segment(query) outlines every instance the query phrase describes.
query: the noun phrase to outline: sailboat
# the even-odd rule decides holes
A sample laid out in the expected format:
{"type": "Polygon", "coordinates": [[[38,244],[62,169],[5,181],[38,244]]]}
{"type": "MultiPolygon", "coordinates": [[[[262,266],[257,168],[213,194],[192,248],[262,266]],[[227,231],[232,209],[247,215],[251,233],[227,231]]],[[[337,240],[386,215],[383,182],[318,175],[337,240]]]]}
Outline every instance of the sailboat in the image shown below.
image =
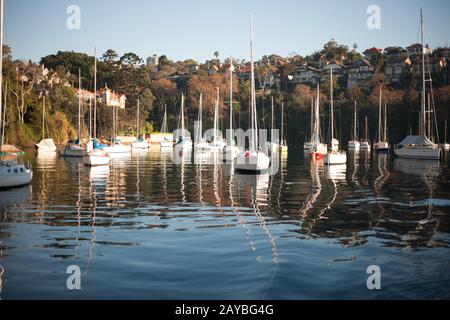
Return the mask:
{"type": "Polygon", "coordinates": [[[146,140],[145,138],[145,134],[141,137],[139,136],[140,128],[140,102],[138,98],[137,109],[137,118],[136,122],[137,128],[137,141],[132,143],[132,148],[135,149],[147,149],[149,148],[149,144],[146,140]]]}
{"type": "MultiPolygon", "coordinates": [[[[425,75],[425,50],[422,51],[422,99],[419,126],[419,135],[409,135],[394,148],[395,155],[401,158],[435,160],[440,159],[441,151],[438,145],[431,141],[429,136],[431,129],[429,121],[430,113],[425,111],[426,107],[426,83],[427,81],[431,83],[431,75],[430,79],[426,80],[425,75]]],[[[420,11],[421,19],[421,43],[423,50],[424,48],[424,26],[422,10],[420,11]]]]}
{"type": "Polygon", "coordinates": [[[442,144],[442,148],[446,151],[450,150],[450,145],[447,141],[447,130],[448,132],[447,120],[445,120],[444,131],[444,143],[442,144]]]}
{"type": "Polygon", "coordinates": [[[97,98],[97,55],[95,50],[94,71],[94,99],[93,122],[93,138],[91,137],[86,149],[86,152],[83,157],[83,164],[90,167],[105,166],[109,166],[110,162],[110,157],[108,153],[103,150],[97,139],[97,98]]]}
{"type": "Polygon", "coordinates": [[[321,139],[320,116],[320,87],[318,84],[317,89],[317,95],[311,117],[313,121],[312,122],[311,144],[310,153],[311,156],[316,159],[320,159],[328,153],[327,146],[326,144],[322,143],[321,139]]]}
{"type": "MultiPolygon", "coordinates": [[[[14,188],[30,184],[32,180],[33,176],[33,171],[21,164],[16,161],[6,161],[0,159],[0,189],[14,188]]],[[[2,138],[0,142],[0,148],[3,143],[3,131],[5,118],[1,117],[6,113],[6,102],[3,110],[3,76],[0,76],[0,128],[2,128],[2,138]],[[4,113],[2,116],[2,110],[4,113]]],[[[0,48],[3,48],[3,31],[4,13],[3,0],[0,0],[0,11],[1,9],[0,18],[0,48]]],[[[3,73],[3,50],[0,50],[0,75],[4,74],[3,73]]],[[[6,101],[6,94],[5,99],[6,101]]]]}
{"type": "Polygon", "coordinates": [[[342,165],[346,164],[347,156],[345,152],[340,151],[339,144],[338,140],[334,138],[334,112],[333,89],[333,70],[331,67],[330,80],[330,137],[330,143],[329,150],[327,154],[324,158],[324,163],[328,165],[342,165]]]}
{"type": "Polygon", "coordinates": [[[40,152],[56,152],[57,148],[52,138],[46,138],[45,135],[45,108],[46,102],[45,104],[46,97],[44,92],[43,99],[42,122],[42,139],[39,143],[35,145],[39,153],[40,152]]]}
{"type": "Polygon", "coordinates": [[[358,140],[358,132],[357,113],[357,103],[355,100],[354,115],[353,130],[352,135],[352,139],[353,140],[349,141],[348,146],[349,150],[354,151],[359,151],[360,147],[360,143],[358,140]]]}
{"type": "Polygon", "coordinates": [[[274,105],[274,99],[272,96],[271,101],[271,141],[269,142],[267,142],[267,148],[271,154],[277,153],[280,147],[276,140],[275,142],[274,139],[274,133],[275,127],[274,120],[275,122],[274,105]]]}
{"type": "Polygon", "coordinates": [[[86,149],[81,143],[81,98],[82,100],[81,93],[81,72],[79,69],[79,79],[78,102],[78,136],[77,140],[73,141],[69,141],[64,148],[60,151],[60,155],[63,157],[84,157],[86,153],[86,149]]]}
{"type": "Polygon", "coordinates": [[[113,133],[110,145],[103,147],[103,150],[109,154],[126,155],[130,154],[132,149],[130,145],[124,145],[118,138],[118,109],[117,105],[112,107],[113,117],[113,133]]]}
{"type": "MultiPolygon", "coordinates": [[[[165,134],[166,133],[168,132],[167,113],[167,105],[165,105],[165,110],[162,125],[161,129],[161,133],[165,134]]],[[[169,140],[164,137],[163,141],[160,142],[160,147],[163,149],[168,148],[172,148],[173,146],[173,140],[169,140]]]]}
{"type": "Polygon", "coordinates": [[[214,126],[213,130],[214,134],[213,138],[209,145],[209,149],[213,151],[216,150],[222,150],[226,147],[226,143],[221,135],[219,135],[219,106],[220,92],[218,87],[217,89],[216,99],[215,103],[214,122],[214,126]]]}
{"type": "Polygon", "coordinates": [[[314,143],[312,141],[313,137],[314,123],[314,115],[315,105],[314,100],[315,99],[311,98],[311,106],[310,123],[310,127],[311,133],[310,131],[310,136],[309,140],[304,142],[303,149],[305,153],[309,153],[309,152],[313,147],[314,143]]]}
{"type": "Polygon", "coordinates": [[[287,138],[286,140],[285,133],[285,119],[284,102],[282,102],[281,119],[281,135],[280,152],[282,154],[286,154],[288,151],[287,138]]]}
{"type": "Polygon", "coordinates": [[[199,108],[197,125],[195,134],[194,135],[195,142],[194,147],[197,150],[202,150],[207,149],[209,148],[209,144],[207,143],[203,137],[203,96],[204,95],[200,94],[199,101],[199,108]]]}
{"type": "Polygon", "coordinates": [[[376,152],[380,152],[389,151],[389,144],[387,141],[387,109],[386,104],[385,102],[384,109],[384,116],[383,118],[382,111],[382,88],[380,88],[379,99],[379,113],[378,134],[378,141],[379,142],[375,143],[374,148],[376,152]]]}
{"type": "Polygon", "coordinates": [[[365,120],[365,139],[361,141],[360,148],[362,150],[366,151],[370,151],[371,149],[371,147],[369,139],[369,133],[368,122],[368,118],[366,115],[365,120]]]}
{"type": "Polygon", "coordinates": [[[240,151],[234,161],[234,169],[239,172],[259,173],[270,168],[270,159],[265,152],[264,153],[259,145],[258,122],[256,104],[256,99],[255,76],[253,54],[253,19],[251,14],[250,19],[250,45],[251,67],[251,133],[249,149],[246,151],[240,151]]]}
{"type": "Polygon", "coordinates": [[[184,94],[182,94],[181,105],[180,116],[181,128],[181,134],[178,138],[177,144],[173,145],[177,148],[189,149],[192,148],[193,144],[191,138],[189,134],[186,134],[185,124],[184,107],[185,99],[184,94]]]}
{"type": "Polygon", "coordinates": [[[240,150],[236,144],[234,137],[233,118],[233,74],[234,68],[232,60],[232,57],[230,57],[230,86],[229,109],[229,130],[227,133],[227,144],[223,151],[223,155],[224,161],[232,161],[237,155],[240,150]]]}

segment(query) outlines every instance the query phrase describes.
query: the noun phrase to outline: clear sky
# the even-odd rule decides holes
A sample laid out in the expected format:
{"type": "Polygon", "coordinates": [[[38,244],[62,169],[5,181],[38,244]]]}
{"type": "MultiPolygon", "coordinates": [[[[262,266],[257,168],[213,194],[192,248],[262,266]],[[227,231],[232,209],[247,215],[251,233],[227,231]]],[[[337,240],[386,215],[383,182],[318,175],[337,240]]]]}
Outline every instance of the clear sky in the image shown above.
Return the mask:
{"type": "Polygon", "coordinates": [[[426,42],[432,47],[450,44],[450,0],[281,0],[231,0],[225,1],[209,0],[9,0],[5,0],[5,43],[11,46],[14,59],[31,59],[36,62],[45,55],[55,53],[59,50],[71,50],[93,54],[96,45],[99,55],[111,47],[120,54],[132,51],[145,58],[155,53],[164,54],[174,60],[195,59],[200,62],[213,57],[214,51],[219,51],[222,59],[229,56],[249,59],[249,11],[253,11],[255,34],[255,57],[273,53],[286,56],[293,52],[305,55],[322,48],[323,44],[332,38],[347,45],[358,44],[360,51],[373,46],[382,48],[392,45],[406,46],[419,40],[419,10],[423,6],[426,26],[426,42]],[[381,30],[369,30],[365,24],[369,16],[366,12],[368,5],[378,5],[381,10],[381,30]],[[69,30],[65,24],[69,16],[66,11],[69,5],[78,5],[81,10],[81,30],[69,30]]]}

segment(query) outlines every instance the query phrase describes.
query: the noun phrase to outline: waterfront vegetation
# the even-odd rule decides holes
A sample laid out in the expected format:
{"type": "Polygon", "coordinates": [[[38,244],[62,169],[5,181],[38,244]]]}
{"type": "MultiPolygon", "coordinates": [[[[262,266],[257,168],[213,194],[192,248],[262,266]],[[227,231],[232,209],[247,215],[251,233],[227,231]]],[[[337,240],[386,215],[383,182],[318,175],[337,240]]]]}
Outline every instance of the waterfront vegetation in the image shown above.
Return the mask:
{"type": "MultiPolygon", "coordinates": [[[[120,56],[111,49],[99,56],[97,82],[97,89],[107,87],[116,92],[126,96],[126,108],[119,111],[119,132],[123,135],[135,134],[137,101],[140,100],[141,119],[145,119],[146,124],[141,126],[142,133],[158,132],[161,126],[165,105],[167,105],[169,129],[177,128],[181,93],[185,93],[189,127],[192,132],[194,121],[197,117],[199,94],[203,93],[204,114],[206,126],[212,126],[216,87],[220,88],[221,125],[226,128],[229,99],[229,59],[220,60],[220,53],[215,52],[212,59],[200,64],[192,59],[174,62],[165,56],[160,57],[158,65],[147,64],[138,56],[131,52],[120,56]]],[[[28,147],[41,139],[43,95],[46,95],[46,128],[48,133],[59,145],[77,137],[78,91],[78,72],[81,71],[81,88],[94,91],[94,56],[75,52],[60,52],[44,57],[37,63],[13,60],[11,48],[4,46],[4,80],[7,105],[5,143],[28,147]]],[[[293,84],[290,80],[299,67],[306,64],[336,62],[344,66],[349,66],[362,58],[355,44],[351,49],[332,40],[321,50],[305,57],[296,55],[286,58],[275,55],[264,56],[256,65],[258,117],[262,127],[270,128],[270,100],[274,96],[278,126],[281,118],[280,109],[283,100],[286,108],[288,140],[291,145],[299,147],[310,132],[309,119],[311,100],[315,95],[315,86],[310,84],[293,84]]],[[[335,84],[336,125],[339,138],[342,142],[350,140],[354,101],[358,103],[360,120],[369,117],[371,138],[375,140],[377,121],[379,87],[383,85],[384,99],[388,105],[389,136],[393,143],[398,142],[409,131],[415,132],[420,102],[420,88],[412,68],[404,73],[398,83],[391,85],[385,79],[386,59],[381,54],[370,61],[374,69],[373,76],[356,86],[347,89],[345,77],[336,77],[335,84]]],[[[234,96],[235,123],[238,127],[247,128],[249,119],[250,83],[246,77],[247,62],[243,60],[232,60],[235,67],[234,96]]],[[[445,60],[440,69],[434,71],[435,100],[441,141],[443,136],[444,121],[449,118],[450,86],[446,84],[450,69],[445,60]]],[[[99,100],[98,105],[98,136],[105,138],[111,137],[112,128],[112,110],[99,100]]],[[[327,124],[326,109],[328,105],[329,83],[322,80],[321,88],[323,122],[327,124]]],[[[88,136],[89,103],[83,101],[83,135],[88,136]]]]}

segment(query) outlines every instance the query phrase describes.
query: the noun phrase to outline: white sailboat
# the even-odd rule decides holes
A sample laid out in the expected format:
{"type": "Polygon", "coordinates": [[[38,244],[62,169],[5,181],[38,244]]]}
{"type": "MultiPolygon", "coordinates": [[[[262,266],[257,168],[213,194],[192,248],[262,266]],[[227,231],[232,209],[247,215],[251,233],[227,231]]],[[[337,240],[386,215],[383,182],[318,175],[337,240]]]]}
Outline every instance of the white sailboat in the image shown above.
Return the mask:
{"type": "Polygon", "coordinates": [[[311,114],[312,124],[311,143],[310,152],[309,152],[312,157],[316,159],[320,159],[328,153],[328,149],[326,144],[322,143],[321,135],[320,120],[320,87],[318,84],[317,89],[317,95],[314,106],[312,116],[311,114]]]}
{"type": "Polygon", "coordinates": [[[425,74],[425,58],[424,35],[424,27],[422,9],[421,12],[421,44],[423,49],[422,52],[422,99],[419,126],[419,135],[410,135],[408,136],[394,148],[395,155],[401,158],[412,159],[437,160],[441,158],[441,150],[438,145],[431,141],[430,136],[431,131],[430,118],[430,112],[426,112],[426,83],[427,81],[431,83],[431,77],[426,81],[425,74]]]}
{"type": "Polygon", "coordinates": [[[195,142],[194,147],[196,151],[204,151],[205,149],[209,149],[209,145],[203,137],[203,96],[204,95],[200,94],[199,101],[199,110],[196,131],[194,134],[194,140],[195,142]]]}
{"type": "Polygon", "coordinates": [[[230,86],[229,109],[229,130],[227,134],[227,144],[223,151],[223,155],[224,161],[232,161],[237,155],[240,150],[236,144],[234,137],[233,118],[233,74],[234,68],[233,64],[232,57],[230,57],[230,86]]]}
{"type": "Polygon", "coordinates": [[[312,149],[314,144],[312,141],[313,137],[314,123],[314,117],[315,103],[313,98],[311,98],[311,105],[310,124],[310,134],[309,141],[305,141],[303,147],[304,152],[307,153],[312,149]]]}
{"type": "Polygon", "coordinates": [[[129,145],[124,145],[118,138],[118,109],[117,105],[112,107],[113,117],[113,133],[110,145],[103,147],[103,150],[109,154],[110,155],[127,155],[131,154],[132,147],[129,145]]]}
{"type": "Polygon", "coordinates": [[[109,154],[102,149],[98,142],[97,137],[97,98],[97,55],[95,51],[94,70],[94,99],[93,122],[93,140],[90,136],[91,140],[88,144],[87,149],[83,157],[83,164],[90,167],[105,166],[109,166],[110,162],[110,158],[109,154]]]}
{"type": "MultiPolygon", "coordinates": [[[[31,183],[33,176],[33,171],[17,161],[8,161],[0,159],[0,189],[6,189],[20,187],[31,183]]],[[[4,125],[3,121],[5,121],[3,115],[6,114],[6,102],[3,110],[3,50],[0,50],[0,128],[2,128],[2,138],[0,142],[0,148],[3,143],[4,125]]],[[[4,11],[3,0],[0,0],[0,39],[0,48],[3,48],[3,33],[4,11]]],[[[6,94],[5,99],[6,101],[6,94]]]]}
{"type": "Polygon", "coordinates": [[[81,72],[79,69],[79,79],[78,102],[78,139],[74,141],[69,141],[64,148],[60,151],[60,155],[63,157],[84,157],[86,153],[86,149],[81,143],[81,98],[82,100],[81,93],[81,72]]]}
{"type": "Polygon", "coordinates": [[[145,138],[145,134],[141,137],[140,135],[139,137],[140,127],[140,102],[138,98],[137,109],[137,118],[136,123],[137,141],[133,142],[132,145],[132,149],[149,149],[150,145],[149,144],[146,140],[145,138]]]}
{"type": "Polygon", "coordinates": [[[347,157],[346,153],[341,151],[339,147],[339,143],[337,139],[335,139],[334,134],[334,116],[333,85],[333,69],[331,69],[330,78],[330,136],[330,144],[328,153],[324,156],[324,163],[328,165],[344,165],[347,161],[347,157]]]}
{"type": "MultiPolygon", "coordinates": [[[[162,125],[161,129],[161,133],[166,133],[168,132],[167,113],[167,105],[165,105],[165,110],[162,125]]],[[[173,147],[173,140],[169,140],[165,138],[160,142],[160,146],[162,149],[171,148],[173,147]]]]}
{"type": "Polygon", "coordinates": [[[226,142],[220,134],[219,136],[219,106],[220,92],[218,87],[217,90],[216,99],[215,103],[214,122],[213,132],[214,132],[213,138],[209,145],[209,149],[212,151],[217,151],[222,150],[226,147],[226,142]]]}
{"type": "Polygon", "coordinates": [[[360,148],[361,150],[366,151],[370,151],[371,149],[371,145],[369,139],[369,133],[368,122],[368,118],[366,115],[365,120],[365,139],[361,141],[360,148]]]}
{"type": "Polygon", "coordinates": [[[274,133],[275,127],[274,120],[275,122],[274,105],[274,99],[272,96],[271,101],[271,141],[269,142],[267,142],[267,148],[271,154],[278,153],[280,147],[277,141],[274,141],[274,133]]]}
{"type": "Polygon", "coordinates": [[[379,113],[378,134],[378,142],[375,143],[374,148],[376,152],[380,152],[389,151],[390,146],[388,141],[387,140],[387,109],[386,104],[385,102],[384,109],[384,116],[383,118],[382,105],[382,88],[380,88],[379,99],[379,113]]]}
{"type": "Polygon", "coordinates": [[[270,158],[264,153],[259,145],[258,125],[256,105],[256,99],[255,76],[253,54],[253,20],[251,14],[250,19],[250,44],[251,66],[251,136],[249,149],[246,151],[240,151],[234,161],[234,169],[239,172],[259,173],[270,168],[270,158]]]}
{"type": "Polygon", "coordinates": [[[348,146],[349,151],[359,151],[360,147],[360,143],[358,140],[358,131],[357,112],[357,102],[355,101],[353,125],[352,139],[353,140],[349,141],[348,146]]]}
{"type": "Polygon", "coordinates": [[[181,136],[179,136],[177,142],[174,146],[174,147],[178,148],[187,149],[191,149],[193,145],[190,135],[186,135],[184,109],[185,98],[183,93],[182,95],[181,106],[180,114],[181,130],[181,136]]]}
{"type": "Polygon", "coordinates": [[[281,141],[279,149],[281,154],[287,154],[288,150],[288,146],[286,137],[285,136],[285,119],[284,102],[282,102],[281,119],[281,141]]]}
{"type": "Polygon", "coordinates": [[[447,141],[447,130],[448,132],[447,120],[445,120],[444,131],[444,144],[443,142],[442,147],[445,151],[449,151],[450,149],[450,145],[447,141]]]}
{"type": "Polygon", "coordinates": [[[57,151],[57,148],[52,138],[46,138],[45,135],[45,115],[46,97],[44,92],[43,96],[43,100],[42,121],[42,139],[39,143],[35,145],[39,153],[40,152],[50,152],[52,153],[57,151]]]}

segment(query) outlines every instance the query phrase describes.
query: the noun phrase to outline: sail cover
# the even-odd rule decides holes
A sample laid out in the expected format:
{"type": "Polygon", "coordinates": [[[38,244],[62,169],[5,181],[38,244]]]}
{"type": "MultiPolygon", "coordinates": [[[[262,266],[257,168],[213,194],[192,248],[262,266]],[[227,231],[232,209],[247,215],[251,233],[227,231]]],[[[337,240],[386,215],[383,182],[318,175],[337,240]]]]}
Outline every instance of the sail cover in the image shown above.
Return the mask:
{"type": "Polygon", "coordinates": [[[402,146],[409,145],[434,145],[426,136],[422,135],[410,135],[412,136],[407,136],[403,141],[398,144],[402,146]]]}

